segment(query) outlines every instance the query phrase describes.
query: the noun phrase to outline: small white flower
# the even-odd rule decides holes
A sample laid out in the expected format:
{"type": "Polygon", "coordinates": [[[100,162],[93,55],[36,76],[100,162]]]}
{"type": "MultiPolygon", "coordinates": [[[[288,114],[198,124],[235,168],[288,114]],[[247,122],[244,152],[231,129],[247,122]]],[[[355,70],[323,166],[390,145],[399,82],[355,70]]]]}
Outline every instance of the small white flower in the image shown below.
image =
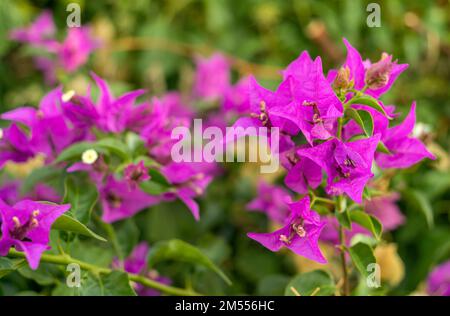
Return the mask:
{"type": "Polygon", "coordinates": [[[95,163],[98,158],[98,153],[93,149],[89,149],[85,151],[84,151],[82,155],[82,159],[83,163],[87,164],[91,164],[95,163]]]}
{"type": "Polygon", "coordinates": [[[75,91],[73,90],[69,90],[69,91],[63,94],[61,98],[63,102],[67,102],[71,100],[71,98],[75,95],[75,91]]]}

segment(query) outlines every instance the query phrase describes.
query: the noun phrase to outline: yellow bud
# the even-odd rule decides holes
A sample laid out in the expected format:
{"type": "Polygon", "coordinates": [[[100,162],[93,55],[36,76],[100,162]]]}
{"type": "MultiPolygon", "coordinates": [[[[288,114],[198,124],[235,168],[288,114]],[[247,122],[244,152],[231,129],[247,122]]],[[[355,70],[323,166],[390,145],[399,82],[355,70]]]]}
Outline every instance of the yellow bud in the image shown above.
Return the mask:
{"type": "Polygon", "coordinates": [[[344,67],[341,67],[338,72],[336,77],[333,83],[333,88],[335,89],[344,90],[351,89],[353,86],[353,81],[350,81],[350,70],[348,66],[344,67]]]}
{"type": "Polygon", "coordinates": [[[393,243],[388,244],[380,245],[374,251],[377,263],[380,265],[381,279],[385,281],[394,286],[400,283],[404,276],[404,264],[397,252],[397,245],[393,243]]]}

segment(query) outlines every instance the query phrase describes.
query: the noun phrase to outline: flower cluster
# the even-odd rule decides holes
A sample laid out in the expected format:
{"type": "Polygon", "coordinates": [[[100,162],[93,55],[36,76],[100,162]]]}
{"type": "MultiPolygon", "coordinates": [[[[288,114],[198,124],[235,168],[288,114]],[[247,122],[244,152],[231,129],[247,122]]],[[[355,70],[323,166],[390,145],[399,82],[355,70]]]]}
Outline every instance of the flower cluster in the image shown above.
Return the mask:
{"type": "MultiPolygon", "coordinates": [[[[393,168],[408,168],[425,158],[434,159],[423,143],[413,136],[416,105],[412,104],[409,113],[400,124],[392,123],[398,114],[394,105],[386,105],[380,100],[408,65],[397,63],[390,54],[383,53],[378,62],[364,61],[356,49],[345,40],[347,58],[341,68],[324,73],[320,56],[314,59],[305,51],[282,71],[282,81],[274,92],[264,88],[251,76],[242,78],[235,85],[231,81],[231,61],[219,53],[208,58],[196,57],[197,69],[192,90],[187,97],[173,90],[157,98],[145,98],[146,90],[139,89],[115,96],[104,79],[91,72],[95,86],[82,95],[59,86],[45,95],[38,107],[20,107],[0,115],[9,125],[0,131],[0,170],[11,164],[25,164],[39,159],[42,169],[56,170],[67,179],[78,178],[83,185],[95,187],[98,194],[98,211],[103,222],[109,224],[132,217],[143,210],[160,203],[179,200],[188,208],[197,221],[200,217],[200,207],[195,199],[204,194],[209,184],[223,169],[217,164],[208,162],[174,162],[171,157],[172,147],[178,140],[172,138],[172,131],[179,126],[190,128],[196,113],[195,103],[220,105],[206,115],[207,125],[223,129],[231,122],[237,127],[267,127],[279,129],[281,162],[286,172],[284,183],[291,191],[262,181],[258,187],[258,197],[248,204],[248,210],[265,212],[278,228],[272,233],[249,233],[248,236],[273,252],[286,247],[296,254],[320,263],[328,262],[319,246],[319,241],[341,244],[342,250],[356,234],[372,235],[369,227],[361,220],[342,231],[349,209],[360,210],[383,225],[384,230],[393,230],[405,221],[396,203],[400,194],[378,189],[374,173],[393,168]],[[334,206],[337,211],[323,210],[321,203],[334,206]],[[373,190],[382,193],[369,196],[373,190]]],[[[71,207],[61,191],[38,181],[29,192],[22,193],[20,180],[10,180],[0,188],[0,221],[1,225],[0,256],[5,256],[14,248],[25,255],[31,268],[37,269],[43,252],[49,249],[49,235],[52,224],[71,207]]],[[[89,55],[99,44],[89,36],[87,28],[71,28],[62,44],[55,39],[55,27],[50,13],[44,12],[29,28],[12,31],[11,37],[54,54],[51,58],[36,57],[37,66],[45,71],[48,80],[55,82],[57,69],[70,73],[86,62],[89,55]]],[[[114,260],[112,267],[168,284],[172,281],[147,270],[146,260],[149,249],[147,243],[138,244],[126,260],[114,260]]],[[[446,291],[434,277],[448,271],[447,265],[431,277],[429,287],[430,292],[446,291]]],[[[136,285],[135,290],[142,295],[158,294],[136,285]]]]}
{"type": "Polygon", "coordinates": [[[75,27],[69,28],[66,38],[61,42],[56,39],[56,30],[52,15],[50,11],[44,11],[29,27],[16,29],[10,33],[10,38],[21,43],[25,43],[42,52],[33,57],[36,67],[42,71],[48,84],[56,84],[58,71],[61,70],[67,73],[72,73],[87,62],[89,56],[93,51],[99,47],[100,43],[91,36],[89,27],[75,27]]]}
{"type": "MultiPolygon", "coordinates": [[[[396,228],[404,219],[394,202],[398,197],[398,193],[389,193],[363,201],[364,191],[374,186],[371,181],[374,177],[374,162],[380,169],[397,168],[407,168],[425,158],[435,159],[421,141],[412,135],[415,122],[415,102],[411,107],[410,112],[401,124],[393,125],[392,121],[397,115],[394,105],[384,105],[379,98],[388,91],[399,75],[408,66],[394,61],[391,55],[384,53],[378,62],[364,61],[356,49],[344,38],[348,56],[342,67],[324,74],[320,57],[313,60],[305,51],[283,71],[283,80],[276,91],[272,92],[258,85],[254,79],[250,79],[248,115],[237,120],[235,125],[244,127],[248,125],[278,127],[284,139],[280,147],[283,165],[288,172],[284,180],[287,187],[299,194],[309,194],[315,198],[315,190],[321,186],[323,174],[326,175],[325,193],[330,197],[348,198],[350,202],[364,207],[367,213],[377,218],[387,230],[396,228]],[[300,135],[304,137],[304,142],[293,141],[300,135]]],[[[319,262],[325,261],[318,247],[318,236],[324,224],[328,223],[320,240],[339,243],[338,228],[340,224],[335,216],[325,216],[322,223],[311,208],[308,195],[300,200],[301,210],[288,201],[292,198],[277,187],[269,188],[263,184],[259,189],[260,198],[249,205],[250,209],[263,209],[271,219],[285,226],[271,234],[248,234],[273,252],[284,246],[296,253],[319,262]],[[287,212],[282,200],[290,206],[287,212]],[[264,202],[264,196],[270,200],[264,202]]],[[[365,228],[355,224],[346,237],[361,233],[370,234],[365,228]]],[[[328,198],[327,202],[340,204],[334,200],[328,198]]]]}

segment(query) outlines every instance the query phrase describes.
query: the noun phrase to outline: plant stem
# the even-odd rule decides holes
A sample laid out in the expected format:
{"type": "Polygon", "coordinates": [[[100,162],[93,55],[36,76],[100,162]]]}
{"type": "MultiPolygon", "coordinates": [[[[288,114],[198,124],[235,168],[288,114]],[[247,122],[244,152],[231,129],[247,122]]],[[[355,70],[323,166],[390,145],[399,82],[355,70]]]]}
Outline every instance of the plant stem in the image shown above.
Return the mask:
{"type": "Polygon", "coordinates": [[[337,136],[338,139],[341,139],[342,133],[343,121],[343,117],[339,117],[341,118],[338,118],[337,136]]]}
{"type": "MultiPolygon", "coordinates": [[[[340,252],[341,266],[342,270],[343,286],[343,290],[342,292],[343,296],[348,296],[350,292],[349,290],[348,269],[347,271],[346,256],[345,258],[346,252],[346,240],[345,235],[344,228],[340,222],[339,225],[339,232],[340,252]]],[[[342,194],[337,197],[337,201],[336,206],[337,212],[344,212],[343,207],[344,203],[342,194]]]]}
{"type": "Polygon", "coordinates": [[[320,202],[328,204],[335,205],[336,203],[336,202],[330,199],[319,197],[315,196],[313,199],[314,202],[320,202]]]}
{"type": "Polygon", "coordinates": [[[341,254],[340,252],[343,281],[343,296],[348,296],[350,291],[349,292],[348,272],[346,263],[345,250],[345,238],[344,229],[342,225],[339,225],[339,230],[340,248],[341,254]]]}
{"type": "MultiPolygon", "coordinates": [[[[113,272],[112,269],[102,267],[78,260],[73,258],[68,255],[59,255],[43,254],[41,258],[41,262],[43,262],[61,265],[67,265],[73,263],[75,263],[79,265],[81,269],[88,271],[96,275],[105,274],[109,274],[113,272]]],[[[139,283],[145,286],[150,287],[170,295],[185,296],[197,296],[201,294],[195,292],[195,291],[178,288],[166,285],[140,275],[133,274],[125,272],[123,273],[127,273],[129,280],[135,282],[139,283]]],[[[26,258],[24,253],[17,251],[11,248],[7,256],[18,258],[26,258]]]]}

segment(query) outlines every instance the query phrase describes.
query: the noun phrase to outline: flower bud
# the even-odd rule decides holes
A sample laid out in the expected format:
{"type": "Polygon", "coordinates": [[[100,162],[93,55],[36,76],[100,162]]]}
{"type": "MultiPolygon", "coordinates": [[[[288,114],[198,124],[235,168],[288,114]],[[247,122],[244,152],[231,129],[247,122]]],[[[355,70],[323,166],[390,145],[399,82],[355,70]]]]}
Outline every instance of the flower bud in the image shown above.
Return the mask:
{"type": "Polygon", "coordinates": [[[350,80],[350,70],[348,66],[346,66],[340,68],[335,79],[333,83],[333,88],[337,90],[345,90],[350,89],[352,88],[354,84],[353,80],[350,80]]]}
{"type": "Polygon", "coordinates": [[[377,62],[371,65],[367,70],[365,76],[365,82],[367,86],[371,89],[378,89],[384,87],[388,83],[391,71],[393,67],[395,62],[392,62],[392,56],[385,53],[383,53],[381,59],[377,62]]]}

